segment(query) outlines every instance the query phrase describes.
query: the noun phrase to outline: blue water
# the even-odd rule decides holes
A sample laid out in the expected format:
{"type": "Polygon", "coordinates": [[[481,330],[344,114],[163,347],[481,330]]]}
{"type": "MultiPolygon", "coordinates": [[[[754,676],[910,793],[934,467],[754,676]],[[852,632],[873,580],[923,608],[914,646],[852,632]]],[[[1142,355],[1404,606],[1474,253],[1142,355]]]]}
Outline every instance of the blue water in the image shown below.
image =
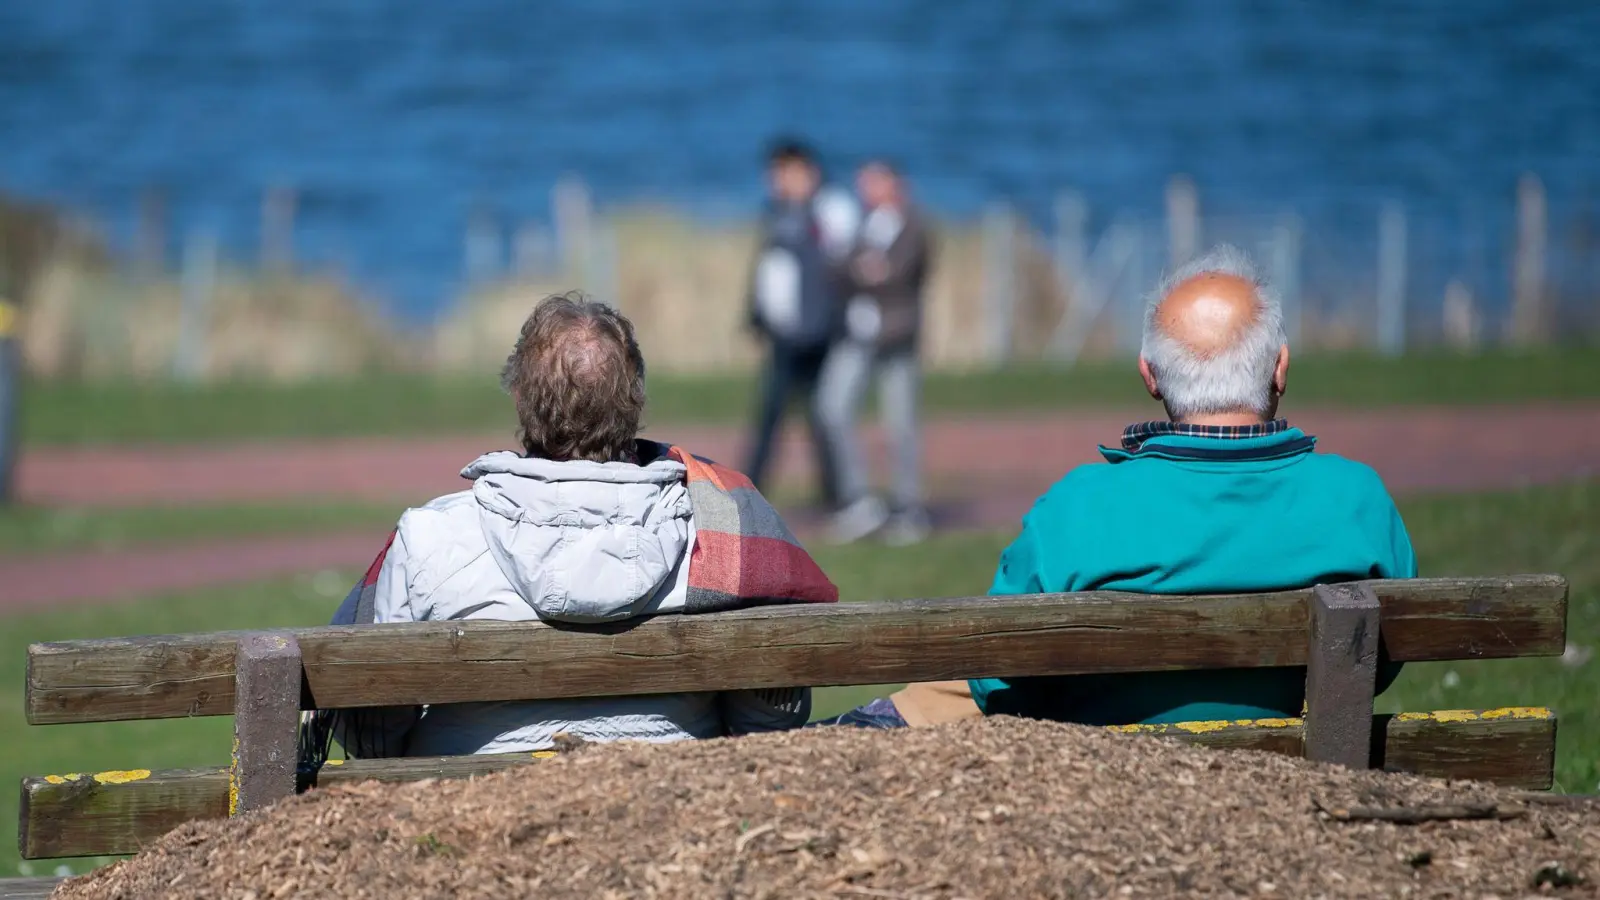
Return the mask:
{"type": "Polygon", "coordinates": [[[506,219],[547,219],[550,187],[564,172],[582,174],[603,204],[653,196],[721,215],[758,201],[758,147],[776,129],[811,134],[838,165],[877,151],[900,158],[929,206],[955,216],[973,215],[989,199],[1008,196],[1043,221],[1058,187],[1080,187],[1097,210],[1159,214],[1163,184],[1175,170],[1193,174],[1209,212],[1244,215],[1299,210],[1317,242],[1368,241],[1380,200],[1404,200],[1418,232],[1451,247],[1466,221],[1490,249],[1503,237],[1516,176],[1529,169],[1543,176],[1558,218],[1600,182],[1600,3],[1363,0],[1015,1],[821,0],[809,3],[580,0],[408,3],[349,0],[202,3],[197,0],[0,0],[0,189],[62,202],[106,222],[113,237],[126,241],[140,189],[159,183],[170,192],[175,227],[213,226],[239,258],[254,252],[262,188],[288,182],[302,191],[298,254],[332,264],[409,316],[433,315],[460,283],[464,221],[475,203],[488,201],[506,219]]]}

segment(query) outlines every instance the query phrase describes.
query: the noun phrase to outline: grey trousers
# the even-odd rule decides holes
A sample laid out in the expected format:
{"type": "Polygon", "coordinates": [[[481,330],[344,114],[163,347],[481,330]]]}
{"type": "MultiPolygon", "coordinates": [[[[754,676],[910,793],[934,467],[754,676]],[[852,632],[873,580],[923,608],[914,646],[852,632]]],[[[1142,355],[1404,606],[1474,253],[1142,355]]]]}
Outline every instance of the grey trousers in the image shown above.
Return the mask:
{"type": "Polygon", "coordinates": [[[822,368],[816,396],[816,412],[831,445],[836,467],[841,504],[847,504],[866,496],[870,489],[870,472],[857,428],[860,409],[869,382],[874,374],[878,376],[880,416],[889,439],[891,464],[890,501],[899,510],[919,509],[923,503],[920,470],[920,436],[918,428],[920,369],[915,347],[882,352],[870,343],[846,339],[833,346],[822,368]]]}

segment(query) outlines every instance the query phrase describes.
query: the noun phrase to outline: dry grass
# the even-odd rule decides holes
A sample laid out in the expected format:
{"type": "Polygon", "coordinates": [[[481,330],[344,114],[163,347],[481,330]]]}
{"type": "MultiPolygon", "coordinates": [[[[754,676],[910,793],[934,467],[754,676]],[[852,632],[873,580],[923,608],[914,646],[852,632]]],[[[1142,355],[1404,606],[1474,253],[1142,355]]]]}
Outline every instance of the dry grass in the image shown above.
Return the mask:
{"type": "MultiPolygon", "coordinates": [[[[748,226],[701,226],[662,210],[645,208],[620,212],[610,219],[620,266],[616,281],[619,307],[633,319],[656,371],[693,373],[750,369],[759,358],[759,347],[743,335],[747,281],[756,243],[755,230],[748,226]]],[[[935,270],[928,288],[924,355],[930,367],[945,370],[969,369],[984,364],[989,326],[984,290],[982,237],[970,227],[947,227],[939,229],[935,270]]],[[[507,336],[514,333],[534,302],[546,294],[572,285],[571,275],[565,274],[492,286],[469,294],[435,332],[435,358],[442,370],[454,372],[490,371],[504,355],[507,336]]],[[[1018,360],[1040,359],[1047,336],[1064,313],[1067,299],[1035,234],[1017,241],[1018,298],[1014,313],[1018,360]]]]}
{"type": "MultiPolygon", "coordinates": [[[[607,220],[619,263],[614,281],[588,275],[575,259],[544,275],[480,287],[463,296],[435,326],[409,335],[336,278],[311,274],[269,275],[224,269],[205,314],[199,378],[289,381],[396,370],[476,375],[495,371],[530,307],[546,294],[578,287],[604,291],[613,282],[618,305],[635,320],[655,371],[686,373],[747,371],[757,363],[761,348],[743,332],[747,280],[756,237],[750,225],[706,226],[662,210],[644,208],[619,212],[607,220]]],[[[140,278],[108,264],[103,256],[53,238],[30,245],[27,284],[17,289],[23,307],[22,336],[27,368],[38,377],[100,380],[161,378],[172,374],[180,340],[181,285],[171,276],[140,278]]],[[[982,237],[970,228],[952,227],[940,230],[936,270],[928,291],[924,358],[933,369],[964,370],[984,364],[991,328],[984,290],[982,237]]],[[[1036,234],[1017,240],[1016,360],[1039,359],[1047,337],[1066,310],[1067,299],[1036,234]]]]}
{"type": "MultiPolygon", "coordinates": [[[[206,380],[243,378],[270,381],[291,381],[408,368],[415,362],[414,342],[387,325],[382,316],[336,280],[319,277],[254,278],[223,272],[204,317],[204,351],[198,358],[199,377],[206,380]]],[[[22,337],[27,370],[40,377],[100,380],[127,377],[149,380],[171,376],[179,347],[181,287],[169,278],[141,282],[117,272],[53,262],[42,269],[24,306],[22,337]]]]}

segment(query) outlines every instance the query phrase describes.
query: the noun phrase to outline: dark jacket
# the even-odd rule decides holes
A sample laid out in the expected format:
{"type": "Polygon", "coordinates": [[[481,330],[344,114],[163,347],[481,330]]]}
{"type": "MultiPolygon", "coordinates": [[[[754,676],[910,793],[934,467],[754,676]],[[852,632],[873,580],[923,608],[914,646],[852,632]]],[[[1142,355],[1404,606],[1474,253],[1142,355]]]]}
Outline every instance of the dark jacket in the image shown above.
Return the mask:
{"type": "Polygon", "coordinates": [[[919,209],[909,206],[900,210],[900,229],[886,249],[875,242],[870,213],[858,234],[847,271],[851,280],[852,296],[868,297],[876,306],[878,324],[875,341],[879,349],[895,349],[915,346],[920,335],[922,320],[922,295],[931,267],[933,251],[931,234],[919,209]],[[863,256],[882,252],[887,264],[887,274],[881,281],[872,282],[863,280],[857,264],[863,256]]]}
{"type": "Polygon", "coordinates": [[[796,348],[809,349],[825,347],[838,335],[843,313],[842,292],[845,287],[840,269],[852,243],[858,214],[854,213],[854,201],[835,189],[823,188],[807,204],[768,204],[761,223],[761,241],[750,281],[749,299],[750,323],[769,340],[796,348]],[[762,296],[771,287],[762,276],[764,266],[777,268],[799,280],[793,291],[793,304],[762,296]],[[823,210],[824,205],[831,205],[831,214],[823,210]]]}

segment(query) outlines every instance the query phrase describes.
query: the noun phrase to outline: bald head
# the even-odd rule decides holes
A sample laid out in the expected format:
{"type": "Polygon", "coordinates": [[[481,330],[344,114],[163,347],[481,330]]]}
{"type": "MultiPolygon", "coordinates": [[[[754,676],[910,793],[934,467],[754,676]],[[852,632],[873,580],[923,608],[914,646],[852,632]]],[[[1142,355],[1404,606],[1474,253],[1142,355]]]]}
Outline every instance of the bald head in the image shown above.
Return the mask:
{"type": "Polygon", "coordinates": [[[1178,269],[1163,281],[1148,302],[1140,367],[1152,395],[1164,401],[1171,418],[1190,422],[1206,416],[1220,421],[1267,418],[1275,414],[1277,398],[1285,386],[1287,359],[1280,304],[1247,255],[1225,244],[1178,269]]]}
{"type": "Polygon", "coordinates": [[[1206,272],[1179,282],[1159,301],[1155,311],[1155,323],[1162,333],[1200,357],[1209,358],[1236,344],[1244,333],[1259,317],[1260,307],[1255,284],[1239,276],[1215,272],[1206,272]]]}

